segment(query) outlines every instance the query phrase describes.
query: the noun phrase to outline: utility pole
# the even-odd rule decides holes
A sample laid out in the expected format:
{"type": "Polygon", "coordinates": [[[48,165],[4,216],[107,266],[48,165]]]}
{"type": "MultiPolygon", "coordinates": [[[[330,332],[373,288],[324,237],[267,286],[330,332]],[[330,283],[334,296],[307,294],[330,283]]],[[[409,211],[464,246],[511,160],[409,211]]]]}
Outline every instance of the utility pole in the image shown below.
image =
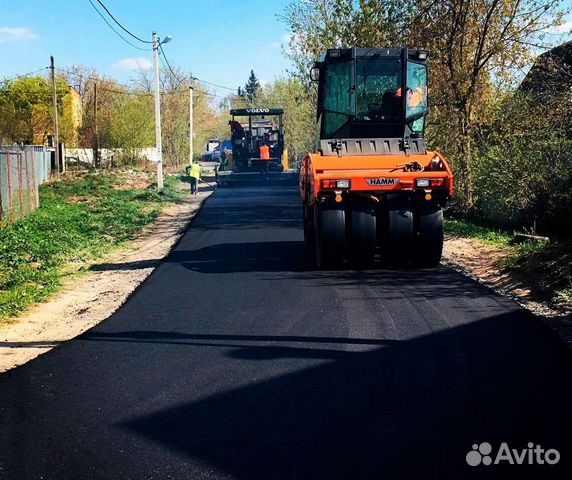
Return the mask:
{"type": "Polygon", "coordinates": [[[159,43],[156,32],[153,32],[152,38],[153,42],[154,68],[154,79],[155,87],[154,92],[155,114],[157,162],[157,187],[158,191],[163,191],[163,176],[162,153],[161,124],[160,99],[160,90],[159,67],[158,55],[159,43]]]}
{"type": "Polygon", "coordinates": [[[93,151],[94,163],[95,169],[100,167],[99,155],[98,146],[99,148],[98,139],[98,127],[97,118],[98,112],[97,89],[97,84],[98,83],[94,82],[94,141],[94,146],[93,151]]]}
{"type": "MultiPolygon", "coordinates": [[[[55,71],[55,63],[54,58],[52,55],[50,58],[51,81],[52,85],[53,115],[53,126],[54,130],[53,141],[55,148],[55,157],[56,171],[60,173],[60,164],[59,141],[58,121],[57,98],[57,93],[55,71]]],[[[65,172],[65,165],[61,170],[61,171],[65,172]]]]}
{"type": "Polygon", "coordinates": [[[191,83],[189,85],[189,164],[193,164],[193,137],[194,133],[193,126],[193,87],[191,83]]]}

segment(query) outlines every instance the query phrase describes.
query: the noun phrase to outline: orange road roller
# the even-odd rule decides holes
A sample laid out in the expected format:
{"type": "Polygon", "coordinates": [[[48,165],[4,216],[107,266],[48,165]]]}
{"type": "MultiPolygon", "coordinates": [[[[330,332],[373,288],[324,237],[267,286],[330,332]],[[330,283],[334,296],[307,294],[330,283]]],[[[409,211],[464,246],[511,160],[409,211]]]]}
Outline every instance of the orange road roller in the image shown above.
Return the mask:
{"type": "Polygon", "coordinates": [[[430,267],[439,264],[443,245],[443,206],[453,195],[453,175],[446,160],[439,152],[427,150],[424,137],[426,119],[429,109],[427,60],[429,51],[414,49],[349,48],[328,50],[315,65],[311,73],[312,80],[318,82],[318,107],[317,116],[319,135],[315,152],[307,154],[300,169],[299,187],[303,203],[304,238],[314,253],[319,268],[330,268],[348,261],[359,266],[370,266],[377,258],[389,265],[430,267]]]}

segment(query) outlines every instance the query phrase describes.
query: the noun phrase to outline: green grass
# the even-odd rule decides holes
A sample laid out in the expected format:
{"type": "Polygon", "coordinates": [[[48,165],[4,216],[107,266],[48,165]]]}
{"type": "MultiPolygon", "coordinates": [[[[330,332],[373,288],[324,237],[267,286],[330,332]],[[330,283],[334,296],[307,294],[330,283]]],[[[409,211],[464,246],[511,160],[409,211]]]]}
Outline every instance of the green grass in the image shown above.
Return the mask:
{"type": "Polygon", "coordinates": [[[120,173],[114,175],[97,173],[62,181],[40,187],[41,207],[25,219],[12,224],[3,223],[0,227],[0,323],[8,320],[24,310],[32,303],[44,301],[61,286],[63,277],[70,268],[70,264],[84,263],[102,256],[135,237],[145,225],[155,220],[164,206],[179,199],[183,193],[176,189],[177,179],[167,179],[164,192],[161,196],[155,190],[141,188],[132,190],[112,188],[126,181],[120,173]]]}
{"type": "Polygon", "coordinates": [[[467,221],[455,219],[446,219],[444,224],[445,232],[451,234],[463,237],[473,238],[501,248],[510,246],[514,235],[510,234],[510,233],[481,226],[467,221]]]}
{"type": "Polygon", "coordinates": [[[455,219],[446,219],[445,224],[445,232],[457,236],[475,239],[501,249],[507,254],[498,262],[498,267],[517,272],[527,277],[530,283],[541,296],[550,301],[553,306],[566,306],[570,308],[572,297],[572,280],[571,273],[572,258],[569,238],[548,243],[531,241],[518,244],[514,244],[514,235],[508,232],[489,228],[466,221],[455,219]]]}
{"type": "Polygon", "coordinates": [[[500,267],[509,268],[515,267],[525,258],[545,250],[550,246],[547,243],[532,241],[516,244],[514,242],[514,236],[512,233],[475,224],[471,222],[457,219],[447,219],[444,224],[445,232],[451,234],[463,237],[472,238],[504,250],[508,255],[501,262],[500,267]]]}

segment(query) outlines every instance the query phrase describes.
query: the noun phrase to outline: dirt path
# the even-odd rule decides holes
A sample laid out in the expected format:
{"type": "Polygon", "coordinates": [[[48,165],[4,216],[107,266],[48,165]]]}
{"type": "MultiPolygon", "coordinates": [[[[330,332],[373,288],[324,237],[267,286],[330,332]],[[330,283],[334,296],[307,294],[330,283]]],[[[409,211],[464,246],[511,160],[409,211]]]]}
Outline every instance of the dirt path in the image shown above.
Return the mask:
{"type": "Polygon", "coordinates": [[[146,227],[138,239],[128,247],[103,258],[90,268],[91,272],[85,276],[75,277],[67,283],[62,291],[47,303],[38,304],[14,323],[0,327],[0,372],[6,371],[24,363],[44,353],[60,343],[73,338],[107,318],[119,308],[133,291],[153,270],[158,263],[166,256],[185,230],[190,220],[211,193],[202,191],[198,196],[185,198],[179,203],[170,206],[162,212],[156,222],[146,227]]]}

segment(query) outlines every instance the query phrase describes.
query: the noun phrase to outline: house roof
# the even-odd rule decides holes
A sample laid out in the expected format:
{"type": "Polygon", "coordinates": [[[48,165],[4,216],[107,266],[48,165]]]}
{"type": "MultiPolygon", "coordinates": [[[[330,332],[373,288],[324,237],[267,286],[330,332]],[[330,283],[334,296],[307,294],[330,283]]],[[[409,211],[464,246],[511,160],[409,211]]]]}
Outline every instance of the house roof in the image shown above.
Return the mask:
{"type": "Polygon", "coordinates": [[[519,87],[521,91],[539,93],[549,91],[559,91],[563,89],[572,86],[572,41],[568,41],[538,56],[534,64],[519,87]]]}

